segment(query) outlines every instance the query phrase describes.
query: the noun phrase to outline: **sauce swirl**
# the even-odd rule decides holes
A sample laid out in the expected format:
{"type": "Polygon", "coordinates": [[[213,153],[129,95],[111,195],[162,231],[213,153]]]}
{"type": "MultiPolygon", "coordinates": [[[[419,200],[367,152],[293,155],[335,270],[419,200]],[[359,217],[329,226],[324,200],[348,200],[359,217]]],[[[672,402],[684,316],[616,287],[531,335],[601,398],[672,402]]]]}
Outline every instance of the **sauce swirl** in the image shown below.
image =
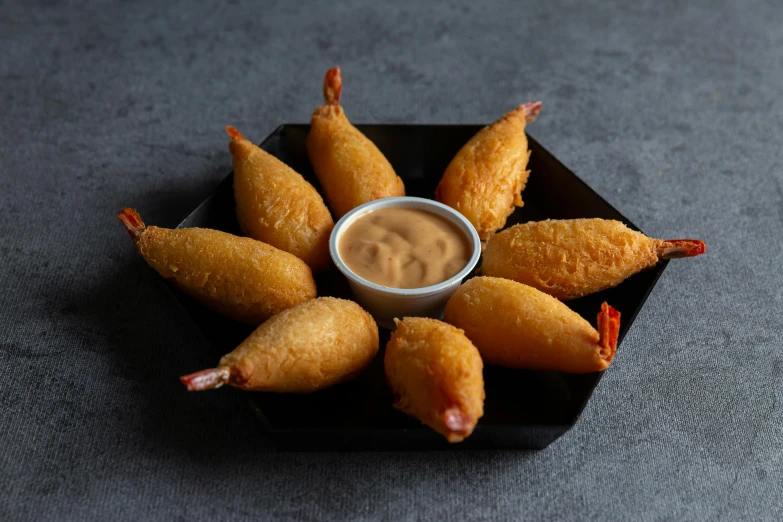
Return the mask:
{"type": "Polygon", "coordinates": [[[360,217],[346,228],[338,241],[338,251],[342,260],[351,271],[369,281],[386,287],[410,289],[435,285],[452,277],[468,264],[472,251],[468,238],[457,226],[448,220],[431,212],[414,208],[388,207],[375,210],[360,217]]]}

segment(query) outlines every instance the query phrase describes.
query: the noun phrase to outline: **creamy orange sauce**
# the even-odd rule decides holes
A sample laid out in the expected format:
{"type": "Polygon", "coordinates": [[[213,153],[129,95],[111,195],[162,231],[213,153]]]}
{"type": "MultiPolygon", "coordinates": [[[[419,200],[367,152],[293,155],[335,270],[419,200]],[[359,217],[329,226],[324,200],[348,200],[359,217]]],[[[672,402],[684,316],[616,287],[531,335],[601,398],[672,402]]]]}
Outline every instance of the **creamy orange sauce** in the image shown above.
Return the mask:
{"type": "Polygon", "coordinates": [[[467,236],[448,220],[433,213],[417,209],[388,207],[375,210],[359,218],[345,229],[338,242],[338,251],[342,260],[352,272],[369,281],[383,286],[395,288],[418,288],[437,284],[454,276],[468,264],[472,251],[467,236]]]}

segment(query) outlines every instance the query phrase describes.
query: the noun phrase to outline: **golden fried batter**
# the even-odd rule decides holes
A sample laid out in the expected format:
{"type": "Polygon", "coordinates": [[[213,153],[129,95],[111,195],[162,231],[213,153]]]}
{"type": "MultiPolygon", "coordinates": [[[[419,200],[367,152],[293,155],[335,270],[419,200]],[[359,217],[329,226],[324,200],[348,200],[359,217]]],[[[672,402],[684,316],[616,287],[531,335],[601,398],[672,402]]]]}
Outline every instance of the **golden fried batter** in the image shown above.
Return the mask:
{"type": "Polygon", "coordinates": [[[620,221],[596,219],[550,220],[516,225],[491,237],[487,243],[483,256],[482,273],[487,276],[502,277],[526,284],[562,300],[578,298],[617,285],[635,273],[655,265],[662,259],[700,255],[705,251],[704,243],[697,240],[658,240],[629,229],[620,221]]]}
{"type": "Polygon", "coordinates": [[[525,130],[526,124],[534,122],[542,106],[541,102],[528,102],[509,112],[493,124],[482,129],[463,146],[449,164],[435,192],[436,200],[452,207],[460,212],[473,224],[482,240],[486,239],[497,230],[503,227],[508,217],[517,206],[522,206],[521,192],[525,187],[529,173],[526,169],[530,154],[525,130]]]}
{"type": "Polygon", "coordinates": [[[233,351],[221,358],[218,367],[183,376],[181,380],[190,391],[210,389],[227,384],[246,390],[295,393],[313,392],[353,378],[366,368],[377,353],[379,345],[378,329],[372,317],[354,302],[330,297],[322,297],[301,304],[277,314],[259,327],[233,351]]]}
{"type": "Polygon", "coordinates": [[[327,202],[337,220],[352,209],[362,204],[381,198],[405,195],[404,185],[386,158],[374,144],[348,121],[339,103],[342,85],[339,66],[327,71],[324,82],[324,96],[327,104],[316,109],[312,116],[310,131],[307,138],[307,149],[310,160],[324,192],[327,202]]]}
{"type": "Polygon", "coordinates": [[[312,185],[287,165],[247,140],[235,128],[228,126],[227,131],[231,137],[230,150],[233,156],[234,176],[234,189],[238,222],[244,234],[292,254],[305,261],[315,273],[328,267],[330,263],[329,246],[329,237],[334,224],[331,216],[321,197],[312,185]]]}
{"type": "Polygon", "coordinates": [[[484,389],[482,360],[477,349],[460,329],[434,319],[407,317],[397,323],[397,327],[387,345],[384,362],[387,379],[396,397],[395,407],[421,421],[446,437],[449,442],[459,442],[471,434],[479,418],[483,415],[484,389]]]}
{"type": "Polygon", "coordinates": [[[253,239],[234,236],[223,232],[202,228],[168,229],[145,225],[135,210],[126,207],[118,216],[128,231],[143,257],[159,274],[173,282],[182,291],[212,309],[235,320],[257,325],[277,313],[316,296],[316,286],[309,268],[303,261],[293,255],[253,239]]]}
{"type": "Polygon", "coordinates": [[[585,320],[560,301],[529,286],[506,279],[490,277],[476,277],[463,284],[449,300],[444,311],[444,320],[462,330],[478,349],[484,362],[516,368],[562,371],[572,373],[586,373],[604,370],[609,366],[616,351],[620,314],[604,302],[598,317],[598,332],[585,320]]]}

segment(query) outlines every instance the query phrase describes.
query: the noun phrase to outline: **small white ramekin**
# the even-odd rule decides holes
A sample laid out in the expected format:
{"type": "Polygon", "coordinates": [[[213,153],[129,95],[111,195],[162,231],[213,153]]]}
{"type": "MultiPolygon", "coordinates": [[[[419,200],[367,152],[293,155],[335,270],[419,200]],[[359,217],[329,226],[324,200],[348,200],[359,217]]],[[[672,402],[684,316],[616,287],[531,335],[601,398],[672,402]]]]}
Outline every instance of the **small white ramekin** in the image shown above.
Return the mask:
{"type": "Polygon", "coordinates": [[[479,237],[475,229],[469,221],[457,211],[441,203],[428,199],[413,197],[390,197],[369,202],[358,207],[346,214],[336,223],[330,237],[330,253],[333,261],[337,267],[347,278],[352,291],[358,303],[371,313],[380,326],[394,328],[393,319],[408,316],[441,318],[444,306],[449,298],[457,289],[463,280],[476,266],[481,254],[481,245],[479,237]],[[340,257],[338,247],[342,232],[363,215],[375,210],[388,207],[407,208],[425,210],[442,217],[456,225],[466,236],[472,249],[472,254],[468,263],[461,271],[449,279],[438,284],[420,288],[406,289],[386,287],[369,281],[357,275],[349,269],[340,257]]]}

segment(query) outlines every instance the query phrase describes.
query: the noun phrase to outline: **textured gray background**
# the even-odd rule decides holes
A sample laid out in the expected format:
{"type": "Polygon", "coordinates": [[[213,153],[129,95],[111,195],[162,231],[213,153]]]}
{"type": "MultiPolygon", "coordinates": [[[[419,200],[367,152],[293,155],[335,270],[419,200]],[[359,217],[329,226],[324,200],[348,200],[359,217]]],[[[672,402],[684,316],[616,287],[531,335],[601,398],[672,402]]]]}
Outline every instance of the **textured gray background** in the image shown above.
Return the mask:
{"type": "Polygon", "coordinates": [[[783,517],[783,321],[780,316],[783,251],[783,102],[783,9],[777,1],[645,2],[542,2],[450,3],[400,2],[383,8],[363,2],[228,2],[111,4],[0,2],[0,464],[0,519],[303,520],[632,519],[726,520],[783,517]],[[186,394],[176,376],[211,363],[199,338],[169,300],[164,286],[139,258],[114,215],[124,205],[135,205],[148,223],[173,226],[231,170],[224,125],[230,122],[257,141],[282,122],[305,122],[318,102],[323,71],[336,63],[343,67],[346,109],[355,122],[487,122],[530,97],[544,100],[545,110],[530,132],[630,219],[654,236],[698,236],[708,241],[708,256],[670,264],[576,427],[544,452],[293,454],[270,452],[238,392],[186,394]]]}

